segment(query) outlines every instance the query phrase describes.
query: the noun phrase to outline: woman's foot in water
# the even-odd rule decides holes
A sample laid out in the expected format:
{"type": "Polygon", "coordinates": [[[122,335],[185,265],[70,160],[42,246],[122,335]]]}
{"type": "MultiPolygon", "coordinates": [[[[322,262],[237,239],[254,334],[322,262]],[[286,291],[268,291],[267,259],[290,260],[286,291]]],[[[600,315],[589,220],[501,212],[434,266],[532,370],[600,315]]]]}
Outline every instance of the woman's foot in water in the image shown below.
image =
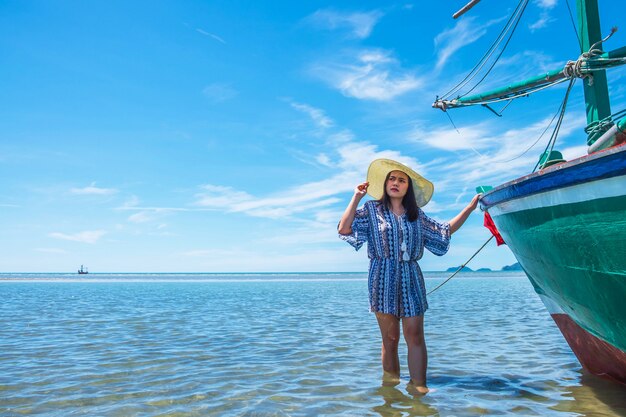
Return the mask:
{"type": "Polygon", "coordinates": [[[411,394],[416,395],[425,395],[430,392],[430,390],[426,385],[425,383],[416,383],[411,380],[407,386],[407,389],[411,394]]]}
{"type": "Polygon", "coordinates": [[[382,385],[385,386],[395,386],[399,384],[400,382],[400,375],[396,373],[393,373],[385,371],[383,372],[382,385]]]}

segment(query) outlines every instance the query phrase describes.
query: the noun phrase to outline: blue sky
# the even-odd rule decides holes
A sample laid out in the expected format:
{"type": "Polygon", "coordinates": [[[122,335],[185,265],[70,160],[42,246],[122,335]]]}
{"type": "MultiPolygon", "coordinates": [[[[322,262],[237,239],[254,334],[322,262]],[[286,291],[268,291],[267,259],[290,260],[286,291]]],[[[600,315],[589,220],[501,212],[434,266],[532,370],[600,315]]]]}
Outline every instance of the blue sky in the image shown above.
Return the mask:
{"type": "MultiPolygon", "coordinates": [[[[512,103],[500,119],[481,107],[450,111],[458,133],[445,114],[430,107],[433,100],[465,76],[491,44],[517,2],[483,2],[457,21],[450,17],[467,1],[396,3],[373,1],[346,2],[136,1],[0,1],[0,243],[0,272],[72,271],[84,263],[94,272],[366,271],[366,251],[357,252],[336,237],[336,225],[357,183],[363,181],[369,161],[378,157],[396,158],[414,167],[435,184],[435,195],[424,211],[441,221],[452,218],[471,198],[476,185],[495,185],[530,171],[546,143],[547,135],[528,153],[521,155],[539,136],[556,111],[565,89],[561,86],[512,103]]],[[[579,49],[564,0],[533,0],[485,89],[556,68],[579,56],[579,49]]],[[[478,210],[454,237],[450,251],[443,259],[427,253],[421,263],[423,270],[439,270],[463,263],[489,236],[478,210]]],[[[569,159],[585,154],[584,109],[580,83],[576,85],[557,147],[569,159]]],[[[468,266],[498,268],[516,261],[508,248],[490,245],[468,266]]],[[[620,1],[601,1],[603,34],[619,23],[620,1]]],[[[615,112],[625,100],[624,70],[608,73],[615,112]]],[[[604,50],[624,46],[624,32],[617,32],[604,50]]]]}

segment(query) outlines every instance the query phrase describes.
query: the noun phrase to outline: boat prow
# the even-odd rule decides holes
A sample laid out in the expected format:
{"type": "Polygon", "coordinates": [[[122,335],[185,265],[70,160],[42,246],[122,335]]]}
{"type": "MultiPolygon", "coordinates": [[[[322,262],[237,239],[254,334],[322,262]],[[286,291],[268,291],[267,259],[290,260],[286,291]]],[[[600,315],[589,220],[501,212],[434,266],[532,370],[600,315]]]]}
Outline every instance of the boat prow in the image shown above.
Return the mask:
{"type": "Polygon", "coordinates": [[[621,145],[556,165],[501,185],[486,193],[481,200],[482,207],[489,212],[502,236],[514,254],[572,349],[585,369],[592,373],[610,378],[626,384],[626,282],[626,167],[626,144],[621,145]]]}

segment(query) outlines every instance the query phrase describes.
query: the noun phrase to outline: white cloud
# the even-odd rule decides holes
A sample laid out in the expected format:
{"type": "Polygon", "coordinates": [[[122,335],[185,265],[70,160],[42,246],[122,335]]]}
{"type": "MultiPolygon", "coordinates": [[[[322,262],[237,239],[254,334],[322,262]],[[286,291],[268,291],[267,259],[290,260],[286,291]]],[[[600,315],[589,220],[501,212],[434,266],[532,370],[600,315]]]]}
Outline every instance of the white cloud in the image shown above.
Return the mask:
{"type": "MultiPolygon", "coordinates": [[[[124,205],[115,209],[115,210],[130,211],[138,211],[127,218],[127,221],[134,223],[145,223],[159,220],[163,217],[171,213],[178,212],[199,211],[196,209],[165,207],[142,207],[134,205],[124,205]]],[[[165,227],[165,225],[161,225],[157,227],[160,228],[165,227]]]]}
{"type": "Polygon", "coordinates": [[[124,202],[122,207],[126,208],[130,208],[138,206],[140,201],[138,197],[134,195],[130,197],[129,197],[127,201],[124,202]]]}
{"type": "Polygon", "coordinates": [[[504,20],[505,18],[496,19],[489,21],[482,25],[475,25],[475,17],[468,17],[457,21],[456,25],[452,28],[439,33],[434,39],[435,48],[437,49],[437,62],[435,67],[437,71],[443,67],[454,53],[460,49],[475,42],[486,34],[489,27],[504,20]]]}
{"type": "Polygon", "coordinates": [[[118,190],[111,188],[104,188],[96,187],[94,181],[89,186],[81,188],[74,188],[70,189],[70,194],[83,195],[109,195],[114,194],[118,192],[118,190]]]}
{"type": "Polygon", "coordinates": [[[587,152],[588,146],[586,145],[579,145],[581,146],[576,146],[565,148],[562,149],[561,152],[565,160],[570,160],[575,159],[588,154],[587,152]]]}
{"type": "Polygon", "coordinates": [[[151,221],[155,219],[155,216],[151,215],[150,212],[145,211],[141,211],[141,212],[136,213],[129,216],[128,221],[135,223],[143,223],[151,221]]]}
{"type": "Polygon", "coordinates": [[[558,1],[559,0],[536,0],[536,3],[540,8],[545,9],[551,9],[555,7],[558,1]]]}
{"type": "Polygon", "coordinates": [[[66,234],[58,232],[50,233],[49,236],[50,237],[58,239],[73,241],[92,244],[96,243],[100,238],[106,234],[106,231],[100,230],[94,231],[85,231],[74,234],[66,234]]]}
{"type": "Polygon", "coordinates": [[[198,28],[196,31],[201,34],[212,38],[213,39],[223,44],[226,44],[226,42],[220,37],[212,33],[210,33],[198,28]]]}
{"type": "MultiPolygon", "coordinates": [[[[550,136],[548,131],[530,153],[527,149],[543,132],[552,117],[550,117],[525,127],[501,131],[492,123],[484,123],[467,126],[461,130],[461,135],[449,133],[449,129],[431,130],[427,139],[421,142],[437,148],[456,152],[448,161],[444,159],[429,167],[434,171],[443,174],[438,182],[444,189],[450,184],[462,184],[483,185],[496,184],[529,173],[537,161],[538,156],[550,136]],[[480,156],[477,156],[472,147],[480,149],[480,156]],[[465,140],[469,141],[467,145],[462,144],[465,140]]],[[[561,142],[557,143],[557,149],[564,138],[585,126],[584,114],[571,113],[564,121],[560,131],[561,142]]],[[[567,152],[567,159],[576,154],[580,155],[584,151],[583,147],[564,148],[563,152],[567,152]]],[[[420,138],[424,135],[422,131],[415,131],[413,137],[420,138]]]]}
{"type": "Polygon", "coordinates": [[[426,130],[416,130],[410,135],[412,139],[428,145],[435,148],[451,151],[464,150],[475,150],[492,146],[492,138],[489,137],[489,132],[486,126],[481,124],[465,127],[459,127],[457,133],[457,130],[446,128],[435,130],[430,129],[426,130]]]}
{"type": "Polygon", "coordinates": [[[237,96],[238,92],[228,84],[214,83],[207,86],[203,89],[203,94],[208,98],[214,103],[218,103],[226,101],[231,99],[237,96]]]}
{"type": "Polygon", "coordinates": [[[436,68],[440,69],[457,50],[476,41],[486,33],[486,27],[482,26],[477,27],[473,25],[475,18],[470,17],[459,20],[453,28],[446,30],[437,35],[434,39],[435,46],[438,50],[436,68]]]}
{"type": "Polygon", "coordinates": [[[297,185],[264,197],[254,196],[246,192],[229,187],[208,184],[201,187],[201,191],[196,196],[195,205],[205,208],[229,212],[237,212],[256,217],[277,218],[304,221],[302,217],[296,219],[296,214],[309,212],[309,216],[313,218],[325,217],[319,212],[324,212],[334,205],[344,200],[342,194],[351,192],[357,184],[365,180],[365,176],[369,163],[375,158],[388,158],[396,160],[414,168],[421,172],[425,172],[425,167],[413,158],[408,157],[397,151],[385,150],[379,151],[376,146],[363,142],[340,142],[333,151],[337,154],[337,161],[333,165],[336,169],[331,177],[321,180],[297,185]]]}
{"type": "Polygon", "coordinates": [[[546,12],[542,12],[540,15],[538,20],[533,23],[529,24],[528,27],[531,31],[531,32],[535,32],[535,31],[546,27],[550,23],[554,21],[554,19],[546,12]]]}
{"type": "Polygon", "coordinates": [[[344,13],[328,9],[319,10],[306,19],[315,25],[329,30],[342,29],[348,30],[349,36],[358,39],[365,39],[370,35],[374,27],[378,21],[383,15],[381,11],[360,12],[344,13]]]}
{"type": "Polygon", "coordinates": [[[322,165],[330,167],[332,166],[332,162],[330,158],[325,153],[321,153],[316,156],[316,162],[322,165]]]}
{"type": "Polygon", "coordinates": [[[315,123],[318,127],[325,128],[332,127],[334,124],[333,120],[328,117],[323,110],[315,108],[309,105],[295,102],[290,102],[291,106],[295,109],[308,115],[315,123]]]}
{"type": "Polygon", "coordinates": [[[222,208],[227,207],[232,204],[239,204],[253,200],[253,196],[245,192],[236,190],[231,187],[208,184],[201,186],[202,192],[196,195],[198,199],[195,204],[207,208],[222,208]]]}
{"type": "Polygon", "coordinates": [[[420,87],[424,82],[411,73],[400,69],[398,61],[387,51],[379,49],[375,50],[366,50],[350,56],[344,63],[331,63],[316,66],[313,70],[314,74],[321,78],[333,87],[341,91],[345,96],[368,100],[388,101],[420,87]]]}
{"type": "Polygon", "coordinates": [[[533,32],[537,30],[546,27],[550,23],[554,21],[549,12],[556,6],[558,0],[536,0],[535,3],[541,10],[541,12],[538,20],[528,25],[529,29],[533,32]]]}
{"type": "MultiPolygon", "coordinates": [[[[196,195],[197,200],[195,204],[204,208],[209,208],[229,212],[242,212],[254,217],[277,218],[291,218],[294,214],[321,207],[325,207],[338,202],[337,198],[328,198],[337,193],[336,188],[331,188],[329,183],[333,180],[325,180],[315,183],[311,183],[295,187],[265,198],[257,198],[245,192],[238,191],[230,187],[218,186],[209,184],[201,187],[203,191],[196,195]]],[[[352,184],[349,189],[353,188],[352,184]]]]}

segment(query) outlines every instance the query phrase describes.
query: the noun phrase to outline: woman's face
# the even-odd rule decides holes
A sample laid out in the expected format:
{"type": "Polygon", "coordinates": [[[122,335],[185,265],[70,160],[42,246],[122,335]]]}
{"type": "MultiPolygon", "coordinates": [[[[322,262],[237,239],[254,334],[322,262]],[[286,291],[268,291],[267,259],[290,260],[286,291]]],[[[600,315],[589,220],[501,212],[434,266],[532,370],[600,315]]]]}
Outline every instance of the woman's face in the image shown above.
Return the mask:
{"type": "Polygon", "coordinates": [[[389,175],[388,179],[385,185],[386,191],[389,197],[394,198],[403,198],[406,194],[408,189],[409,183],[407,174],[401,171],[392,171],[389,175]]]}

